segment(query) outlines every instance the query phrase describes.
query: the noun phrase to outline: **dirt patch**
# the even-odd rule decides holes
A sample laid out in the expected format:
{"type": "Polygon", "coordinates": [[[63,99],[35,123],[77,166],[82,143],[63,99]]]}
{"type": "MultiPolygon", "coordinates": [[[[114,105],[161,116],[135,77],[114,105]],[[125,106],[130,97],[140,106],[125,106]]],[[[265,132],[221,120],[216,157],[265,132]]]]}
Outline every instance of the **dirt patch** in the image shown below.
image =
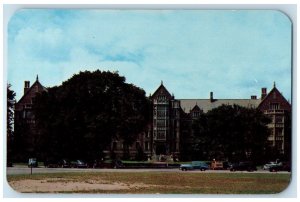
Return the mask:
{"type": "Polygon", "coordinates": [[[78,192],[83,191],[81,192],[96,190],[103,190],[107,191],[114,190],[123,190],[140,189],[145,188],[150,186],[145,184],[139,183],[133,183],[129,184],[116,182],[112,183],[107,181],[99,180],[88,180],[81,182],[76,181],[72,180],[64,180],[57,178],[48,178],[41,180],[25,180],[13,181],[9,182],[10,186],[15,190],[23,193],[28,192],[32,193],[41,192],[49,193],[66,192],[78,192]]]}

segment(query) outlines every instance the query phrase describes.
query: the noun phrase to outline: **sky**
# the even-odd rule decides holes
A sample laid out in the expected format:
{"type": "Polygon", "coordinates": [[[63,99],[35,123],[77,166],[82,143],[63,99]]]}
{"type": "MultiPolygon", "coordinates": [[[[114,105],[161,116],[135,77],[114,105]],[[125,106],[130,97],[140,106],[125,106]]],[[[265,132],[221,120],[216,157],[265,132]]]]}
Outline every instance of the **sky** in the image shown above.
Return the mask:
{"type": "Polygon", "coordinates": [[[9,21],[7,32],[8,51],[7,66],[7,79],[16,93],[18,101],[23,94],[24,80],[30,80],[32,85],[38,75],[42,85],[49,87],[59,85],[73,75],[86,70],[118,71],[120,75],[126,77],[126,82],[131,83],[144,89],[147,95],[154,93],[162,81],[166,88],[178,99],[208,99],[212,90],[215,99],[249,99],[251,95],[261,96],[261,87],[267,87],[270,92],[275,80],[277,87],[287,100],[291,100],[291,22],[287,16],[279,11],[273,10],[140,10],[46,9],[23,9],[15,13],[9,21]]]}

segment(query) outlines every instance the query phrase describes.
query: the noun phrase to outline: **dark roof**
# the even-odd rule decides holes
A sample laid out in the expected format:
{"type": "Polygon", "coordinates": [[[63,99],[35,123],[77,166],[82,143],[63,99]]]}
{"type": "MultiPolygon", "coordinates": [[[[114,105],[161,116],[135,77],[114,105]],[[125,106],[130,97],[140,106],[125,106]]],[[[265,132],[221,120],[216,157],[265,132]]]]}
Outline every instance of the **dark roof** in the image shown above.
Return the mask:
{"type": "Polygon", "coordinates": [[[167,90],[163,84],[162,82],[161,84],[158,88],[153,94],[151,97],[152,98],[156,97],[158,94],[163,94],[167,96],[169,98],[171,98],[172,97],[168,90],[167,90]]]}
{"type": "Polygon", "coordinates": [[[196,104],[192,109],[191,111],[201,111],[201,110],[198,105],[197,102],[196,104]]]}
{"type": "Polygon", "coordinates": [[[21,103],[24,98],[33,90],[33,88],[37,86],[39,90],[39,92],[43,91],[47,91],[47,88],[46,88],[39,82],[38,77],[37,79],[25,93],[16,104],[21,103]]]}
{"type": "Polygon", "coordinates": [[[272,102],[282,103],[281,104],[281,109],[287,110],[291,110],[291,105],[279,91],[274,84],[274,86],[272,90],[268,93],[260,103],[258,106],[258,108],[262,109],[267,108],[269,107],[269,103],[272,102]],[[276,96],[274,99],[273,95],[275,92],[276,96]]]}

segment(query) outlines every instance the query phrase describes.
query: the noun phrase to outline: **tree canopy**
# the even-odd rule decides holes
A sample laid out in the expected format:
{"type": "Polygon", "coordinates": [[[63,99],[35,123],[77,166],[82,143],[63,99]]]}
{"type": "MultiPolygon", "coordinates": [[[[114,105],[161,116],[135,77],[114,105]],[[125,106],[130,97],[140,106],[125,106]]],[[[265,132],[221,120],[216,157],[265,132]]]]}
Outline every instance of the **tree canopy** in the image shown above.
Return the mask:
{"type": "Polygon", "coordinates": [[[60,86],[49,88],[47,92],[37,95],[34,107],[36,118],[38,131],[37,136],[41,146],[37,152],[44,154],[44,158],[51,156],[55,158],[61,157],[68,158],[88,158],[95,159],[100,157],[103,150],[108,149],[113,139],[122,139],[126,145],[132,144],[138,134],[144,130],[149,118],[149,102],[143,90],[131,84],[125,83],[125,78],[115,73],[96,70],[98,71],[93,72],[85,71],[75,75],[60,86]]]}
{"type": "Polygon", "coordinates": [[[257,109],[246,108],[236,105],[223,105],[204,114],[203,114],[196,120],[192,124],[193,129],[193,133],[192,133],[194,141],[192,148],[195,156],[205,159],[216,159],[223,160],[227,159],[231,161],[246,159],[254,159],[258,162],[262,157],[262,155],[267,146],[267,139],[269,132],[267,125],[270,121],[262,112],[257,109]]]}
{"type": "Polygon", "coordinates": [[[13,127],[14,115],[14,111],[15,95],[16,95],[14,91],[10,89],[12,85],[8,84],[7,87],[7,161],[10,162],[12,161],[12,157],[13,135],[13,127]]]}

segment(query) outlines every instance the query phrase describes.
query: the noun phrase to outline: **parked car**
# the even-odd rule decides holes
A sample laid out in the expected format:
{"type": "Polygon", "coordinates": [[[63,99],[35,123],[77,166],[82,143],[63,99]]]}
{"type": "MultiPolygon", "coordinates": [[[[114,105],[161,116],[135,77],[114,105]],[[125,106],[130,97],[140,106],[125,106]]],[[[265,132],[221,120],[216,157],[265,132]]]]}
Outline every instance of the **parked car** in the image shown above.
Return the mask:
{"type": "Polygon", "coordinates": [[[270,168],[271,167],[277,165],[277,163],[275,162],[270,162],[268,163],[263,166],[263,170],[269,170],[270,168]]]}
{"type": "Polygon", "coordinates": [[[71,162],[71,166],[75,168],[87,168],[88,166],[86,165],[88,164],[81,160],[76,160],[75,162],[71,162]]]}
{"type": "Polygon", "coordinates": [[[280,162],[280,163],[270,166],[269,169],[270,172],[287,171],[289,172],[291,171],[291,167],[290,162],[280,162]]]}
{"type": "Polygon", "coordinates": [[[226,170],[230,168],[231,163],[227,162],[229,161],[224,161],[223,164],[223,169],[226,170]]]}
{"type": "Polygon", "coordinates": [[[44,162],[44,166],[48,168],[55,168],[59,167],[58,161],[55,159],[46,159],[44,162]]]}
{"type": "Polygon", "coordinates": [[[70,161],[66,159],[63,159],[58,162],[59,167],[66,168],[70,168],[71,166],[71,162],[70,161]]]}
{"type": "Polygon", "coordinates": [[[256,171],[257,169],[255,165],[251,162],[240,162],[238,163],[234,163],[230,165],[230,171],[256,171]]]}
{"type": "Polygon", "coordinates": [[[113,160],[112,163],[112,167],[115,168],[124,168],[125,167],[122,161],[120,160],[113,160]]]}
{"type": "Polygon", "coordinates": [[[28,163],[28,167],[38,167],[38,163],[36,158],[29,158],[28,163]]]}
{"type": "Polygon", "coordinates": [[[205,162],[199,161],[192,161],[191,164],[181,164],[179,169],[183,171],[192,170],[198,169],[202,171],[208,170],[209,168],[209,167],[205,162]]]}

